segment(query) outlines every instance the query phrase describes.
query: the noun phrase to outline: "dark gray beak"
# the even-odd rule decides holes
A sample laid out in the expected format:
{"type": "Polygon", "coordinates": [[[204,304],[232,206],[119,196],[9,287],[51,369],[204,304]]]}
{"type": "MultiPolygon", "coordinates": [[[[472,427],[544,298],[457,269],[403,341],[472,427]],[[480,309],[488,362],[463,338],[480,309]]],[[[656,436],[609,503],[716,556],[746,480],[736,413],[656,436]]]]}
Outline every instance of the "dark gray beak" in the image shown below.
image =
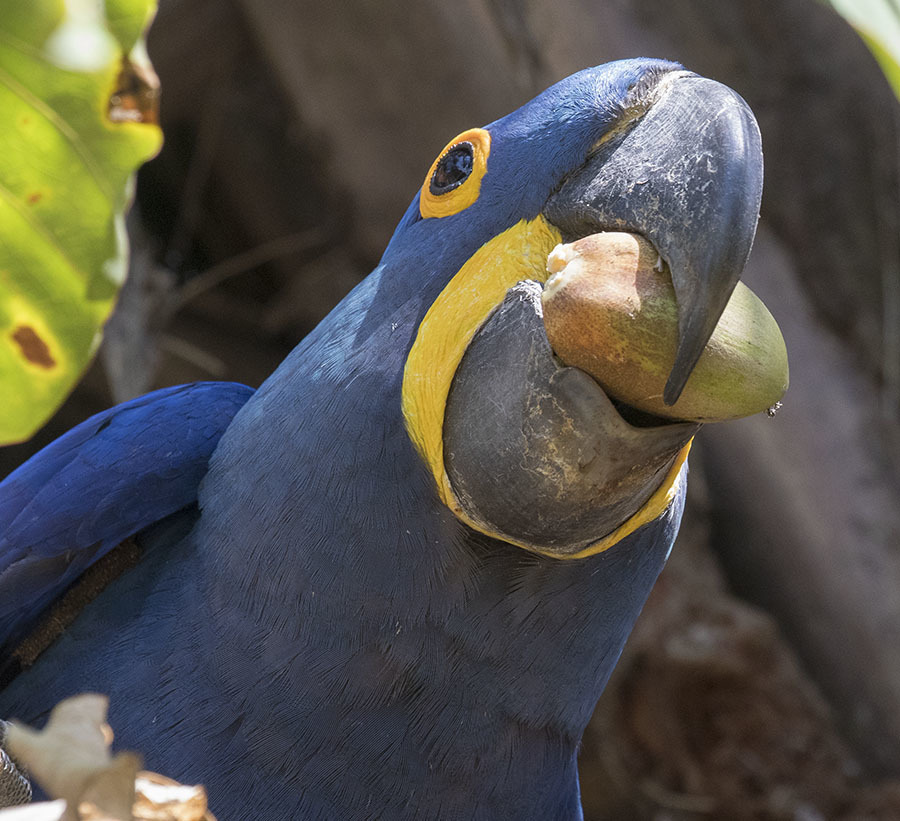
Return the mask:
{"type": "Polygon", "coordinates": [[[763,184],[763,163],[759,130],[751,110],[738,94],[719,83],[685,71],[665,74],[649,93],[652,99],[644,113],[599,144],[582,167],[567,178],[545,207],[544,216],[561,230],[566,242],[602,230],[623,230],[642,234],[654,244],[671,271],[678,308],[679,336],[676,358],[664,390],[664,402],[674,405],[712,333],[743,270],[755,235],[763,184]]]}

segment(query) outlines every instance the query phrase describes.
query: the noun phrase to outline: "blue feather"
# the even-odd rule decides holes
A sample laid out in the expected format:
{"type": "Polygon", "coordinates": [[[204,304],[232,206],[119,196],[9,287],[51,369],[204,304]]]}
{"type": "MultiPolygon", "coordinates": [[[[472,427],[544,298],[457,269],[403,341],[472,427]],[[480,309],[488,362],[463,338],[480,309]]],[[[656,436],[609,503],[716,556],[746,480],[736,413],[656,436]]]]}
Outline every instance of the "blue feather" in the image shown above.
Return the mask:
{"type": "Polygon", "coordinates": [[[88,567],[128,536],[194,502],[211,453],[234,416],[254,391],[236,383],[196,383],[157,391],[95,414],[35,455],[0,483],[0,646],[15,640],[26,626],[88,567]]]}

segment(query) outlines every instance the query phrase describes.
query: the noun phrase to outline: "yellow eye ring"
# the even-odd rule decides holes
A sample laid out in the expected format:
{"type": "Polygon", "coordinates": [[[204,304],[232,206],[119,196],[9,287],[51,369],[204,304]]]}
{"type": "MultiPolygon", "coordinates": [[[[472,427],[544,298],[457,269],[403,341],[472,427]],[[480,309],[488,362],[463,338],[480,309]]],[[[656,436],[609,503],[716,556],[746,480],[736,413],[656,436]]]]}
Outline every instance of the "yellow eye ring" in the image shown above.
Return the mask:
{"type": "Polygon", "coordinates": [[[472,204],[479,198],[481,180],[486,172],[491,140],[489,132],[479,127],[462,132],[444,148],[430,168],[420,192],[420,213],[423,218],[440,218],[458,213],[472,204]]]}

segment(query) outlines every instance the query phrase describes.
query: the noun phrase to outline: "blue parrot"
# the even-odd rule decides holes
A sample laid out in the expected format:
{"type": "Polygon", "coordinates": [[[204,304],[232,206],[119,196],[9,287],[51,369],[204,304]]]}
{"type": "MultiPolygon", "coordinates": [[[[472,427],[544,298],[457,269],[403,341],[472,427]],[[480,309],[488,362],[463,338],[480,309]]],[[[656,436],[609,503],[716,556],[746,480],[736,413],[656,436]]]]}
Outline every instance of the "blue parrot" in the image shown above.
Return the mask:
{"type": "Polygon", "coordinates": [[[256,392],[239,385],[207,383],[164,389],[97,414],[40,452],[0,484],[0,715],[38,724],[58,700],[87,689],[108,693],[118,745],[143,751],[148,768],[208,787],[212,808],[222,819],[581,819],[576,753],[585,725],[676,537],[684,500],[687,451],[698,424],[641,418],[606,394],[590,376],[557,360],[543,330],[539,300],[548,254],[556,244],[608,229],[646,236],[670,267],[678,305],[679,344],[664,397],[676,400],[743,269],[754,235],[763,183],[759,131],[747,106],[734,91],[670,62],[635,58],[585,70],[556,84],[509,116],[458,135],[437,157],[376,267],[287,358],[256,392]]]}

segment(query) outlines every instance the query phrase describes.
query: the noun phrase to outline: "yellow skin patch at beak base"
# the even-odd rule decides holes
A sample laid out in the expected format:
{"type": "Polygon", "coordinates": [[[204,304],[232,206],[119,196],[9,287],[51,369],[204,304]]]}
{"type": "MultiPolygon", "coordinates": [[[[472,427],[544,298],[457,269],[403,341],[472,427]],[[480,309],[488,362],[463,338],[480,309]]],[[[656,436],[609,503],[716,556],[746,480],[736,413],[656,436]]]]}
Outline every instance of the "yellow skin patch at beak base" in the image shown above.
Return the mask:
{"type": "Polygon", "coordinates": [[[435,477],[442,501],[468,522],[457,502],[444,467],[443,452],[443,425],[445,408],[452,381],[463,356],[477,330],[502,301],[508,289],[521,280],[531,279],[543,282],[547,279],[546,260],[550,252],[561,240],[561,234],[540,216],[531,221],[521,221],[481,246],[449,282],[431,306],[422,321],[405,366],[402,391],[402,408],[408,431],[416,447],[435,477]]]}
{"type": "Polygon", "coordinates": [[[512,540],[470,517],[457,500],[444,465],[443,446],[443,426],[445,409],[452,381],[465,352],[476,332],[503,300],[508,289],[521,280],[547,281],[546,261],[550,251],[562,240],[559,231],[539,215],[532,221],[521,221],[480,247],[443,289],[422,320],[405,366],[402,390],[402,410],[409,435],[434,477],[441,500],[465,523],[481,533],[554,558],[584,558],[607,549],[640,527],[654,520],[667,508],[678,491],[678,478],[690,448],[690,442],[680,451],[661,485],[641,508],[613,532],[576,553],[565,556],[512,540]]]}

